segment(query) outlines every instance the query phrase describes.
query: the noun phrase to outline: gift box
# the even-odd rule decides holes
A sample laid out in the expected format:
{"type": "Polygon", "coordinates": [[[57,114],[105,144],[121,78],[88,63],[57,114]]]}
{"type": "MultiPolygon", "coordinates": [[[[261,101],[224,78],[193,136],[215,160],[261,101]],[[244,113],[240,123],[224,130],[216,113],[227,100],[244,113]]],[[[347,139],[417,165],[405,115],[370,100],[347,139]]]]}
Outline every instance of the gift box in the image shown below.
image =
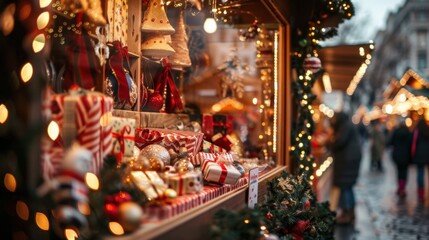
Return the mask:
{"type": "Polygon", "coordinates": [[[171,173],[167,173],[163,175],[163,178],[168,187],[174,189],[178,194],[179,195],[191,194],[201,192],[203,188],[203,183],[202,172],[200,171],[190,171],[183,174],[171,173]]]}
{"type": "Polygon", "coordinates": [[[135,143],[134,138],[135,140],[135,119],[129,118],[112,117],[111,123],[112,127],[112,137],[113,139],[112,143],[113,145],[112,154],[121,156],[132,157],[133,155],[133,151],[135,143]]]}
{"type": "Polygon", "coordinates": [[[159,198],[165,197],[164,196],[164,194],[168,187],[163,180],[158,174],[156,171],[132,171],[130,174],[131,180],[145,195],[149,201],[159,198]]]}
{"type": "Polygon", "coordinates": [[[104,157],[110,153],[112,149],[112,137],[111,135],[112,127],[109,123],[113,106],[113,99],[101,93],[78,89],[74,89],[66,94],[56,94],[52,95],[51,100],[52,120],[58,124],[59,128],[59,136],[52,142],[50,146],[42,156],[42,172],[45,179],[51,179],[58,171],[59,166],[64,157],[64,150],[68,148],[76,141],[82,146],[91,151],[93,155],[90,168],[90,172],[98,173],[102,166],[104,157]]]}
{"type": "Polygon", "coordinates": [[[205,160],[202,166],[202,168],[203,176],[206,181],[213,182],[221,184],[231,184],[233,185],[237,183],[241,176],[241,173],[230,163],[221,161],[205,160]]]}
{"type": "Polygon", "coordinates": [[[206,160],[219,161],[217,160],[226,161],[232,163],[234,160],[233,155],[230,153],[214,153],[198,152],[196,155],[191,157],[190,159],[191,163],[195,166],[200,166],[206,160]]]}
{"type": "Polygon", "coordinates": [[[218,146],[213,143],[210,142],[206,140],[203,140],[203,149],[202,147],[203,152],[210,153],[226,153],[227,151],[228,150],[221,148],[223,147],[218,146]]]}
{"type": "Polygon", "coordinates": [[[174,151],[176,153],[181,153],[185,150],[191,157],[197,154],[201,146],[203,138],[203,134],[197,132],[174,130],[167,129],[147,128],[142,129],[136,129],[136,146],[141,149],[148,145],[153,144],[159,144],[163,146],[170,151],[174,151]]]}

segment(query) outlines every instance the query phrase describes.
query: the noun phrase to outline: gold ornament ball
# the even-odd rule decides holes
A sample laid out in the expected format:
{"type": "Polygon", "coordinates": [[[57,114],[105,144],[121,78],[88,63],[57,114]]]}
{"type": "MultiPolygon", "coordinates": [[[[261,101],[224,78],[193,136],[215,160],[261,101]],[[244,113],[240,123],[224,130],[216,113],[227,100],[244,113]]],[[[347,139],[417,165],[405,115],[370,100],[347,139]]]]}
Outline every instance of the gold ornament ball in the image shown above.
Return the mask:
{"type": "Polygon", "coordinates": [[[178,195],[176,191],[173,189],[170,188],[166,189],[164,193],[165,197],[169,198],[170,199],[175,199],[178,195]]]}
{"type": "Polygon", "coordinates": [[[143,148],[140,153],[139,157],[142,156],[144,156],[149,159],[153,158],[157,158],[161,160],[164,164],[164,166],[169,165],[170,165],[171,158],[169,153],[167,149],[164,147],[158,144],[152,144],[143,148]]]}
{"type": "Polygon", "coordinates": [[[119,205],[119,217],[118,221],[124,229],[127,232],[131,232],[135,230],[140,227],[142,219],[143,213],[142,209],[137,203],[129,201],[130,202],[125,202],[119,205]]]}
{"type": "Polygon", "coordinates": [[[174,164],[174,168],[175,167],[177,173],[181,174],[185,174],[186,173],[194,170],[194,167],[192,163],[187,159],[182,159],[178,161],[174,164]]]}

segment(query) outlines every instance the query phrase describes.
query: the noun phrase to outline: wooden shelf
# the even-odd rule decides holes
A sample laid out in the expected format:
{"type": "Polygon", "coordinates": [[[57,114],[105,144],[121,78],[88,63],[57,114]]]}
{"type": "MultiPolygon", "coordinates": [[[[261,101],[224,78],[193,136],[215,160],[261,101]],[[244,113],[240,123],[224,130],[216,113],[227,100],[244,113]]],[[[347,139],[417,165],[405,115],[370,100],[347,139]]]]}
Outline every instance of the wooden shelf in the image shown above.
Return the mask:
{"type": "MultiPolygon", "coordinates": [[[[179,239],[178,236],[186,236],[186,240],[199,239],[209,239],[211,221],[213,214],[222,208],[234,209],[237,210],[246,205],[246,193],[248,186],[246,185],[236,189],[188,211],[157,223],[143,224],[140,229],[130,235],[118,236],[106,236],[104,240],[132,240],[137,239],[141,240],[148,239],[179,239]]],[[[259,179],[259,184],[258,188],[259,200],[263,199],[266,193],[266,182],[287,168],[284,166],[279,166],[263,174],[259,179]]]]}

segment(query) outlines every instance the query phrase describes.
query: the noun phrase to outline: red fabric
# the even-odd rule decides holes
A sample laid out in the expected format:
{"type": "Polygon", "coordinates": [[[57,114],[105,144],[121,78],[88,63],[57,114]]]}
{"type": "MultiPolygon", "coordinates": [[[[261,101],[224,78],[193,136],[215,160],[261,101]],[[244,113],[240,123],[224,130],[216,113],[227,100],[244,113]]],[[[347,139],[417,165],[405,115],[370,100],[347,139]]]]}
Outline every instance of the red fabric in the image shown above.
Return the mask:
{"type": "Polygon", "coordinates": [[[80,86],[84,89],[90,89],[94,88],[95,84],[94,84],[98,69],[99,71],[96,57],[91,44],[89,35],[86,32],[82,25],[83,12],[76,13],[75,21],[75,25],[79,26],[76,32],[72,33],[72,38],[71,43],[67,45],[66,50],[67,62],[67,66],[66,71],[64,77],[64,87],[67,91],[74,83],[80,86]]]}
{"type": "Polygon", "coordinates": [[[163,71],[157,75],[157,86],[155,92],[160,92],[158,93],[164,94],[165,99],[165,108],[160,110],[168,113],[172,113],[176,111],[183,111],[183,105],[181,100],[180,95],[175,85],[171,71],[172,64],[167,62],[164,58],[163,63],[163,71]]]}
{"type": "Polygon", "coordinates": [[[128,63],[128,48],[126,47],[121,47],[121,43],[119,41],[115,41],[114,43],[113,41],[113,47],[115,52],[116,53],[111,55],[109,59],[109,66],[113,74],[114,75],[118,82],[118,99],[121,100],[125,100],[129,103],[131,104],[130,99],[129,86],[127,81],[125,72],[124,67],[124,60],[127,60],[127,65],[128,63]]]}

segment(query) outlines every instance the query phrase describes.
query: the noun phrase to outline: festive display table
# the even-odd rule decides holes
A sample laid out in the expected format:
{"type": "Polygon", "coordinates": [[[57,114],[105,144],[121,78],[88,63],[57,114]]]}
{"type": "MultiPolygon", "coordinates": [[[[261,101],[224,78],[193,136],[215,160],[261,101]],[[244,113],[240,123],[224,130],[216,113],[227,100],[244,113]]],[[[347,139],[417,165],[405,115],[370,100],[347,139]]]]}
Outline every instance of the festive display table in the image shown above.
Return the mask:
{"type": "MultiPolygon", "coordinates": [[[[174,239],[178,236],[186,236],[186,239],[209,239],[210,227],[212,216],[216,211],[222,208],[235,209],[240,209],[247,203],[247,195],[248,183],[247,178],[243,178],[235,185],[213,186],[205,186],[202,193],[179,197],[169,205],[165,205],[161,207],[154,207],[151,209],[145,209],[145,211],[149,210],[151,215],[154,214],[158,217],[158,221],[154,218],[148,221],[143,223],[139,229],[131,234],[118,237],[110,236],[103,238],[107,240],[144,239],[174,239]]],[[[277,175],[287,167],[280,166],[270,170],[262,172],[259,178],[258,194],[259,198],[258,201],[262,201],[261,197],[265,195],[266,188],[265,186],[267,181],[277,175]]]]}

